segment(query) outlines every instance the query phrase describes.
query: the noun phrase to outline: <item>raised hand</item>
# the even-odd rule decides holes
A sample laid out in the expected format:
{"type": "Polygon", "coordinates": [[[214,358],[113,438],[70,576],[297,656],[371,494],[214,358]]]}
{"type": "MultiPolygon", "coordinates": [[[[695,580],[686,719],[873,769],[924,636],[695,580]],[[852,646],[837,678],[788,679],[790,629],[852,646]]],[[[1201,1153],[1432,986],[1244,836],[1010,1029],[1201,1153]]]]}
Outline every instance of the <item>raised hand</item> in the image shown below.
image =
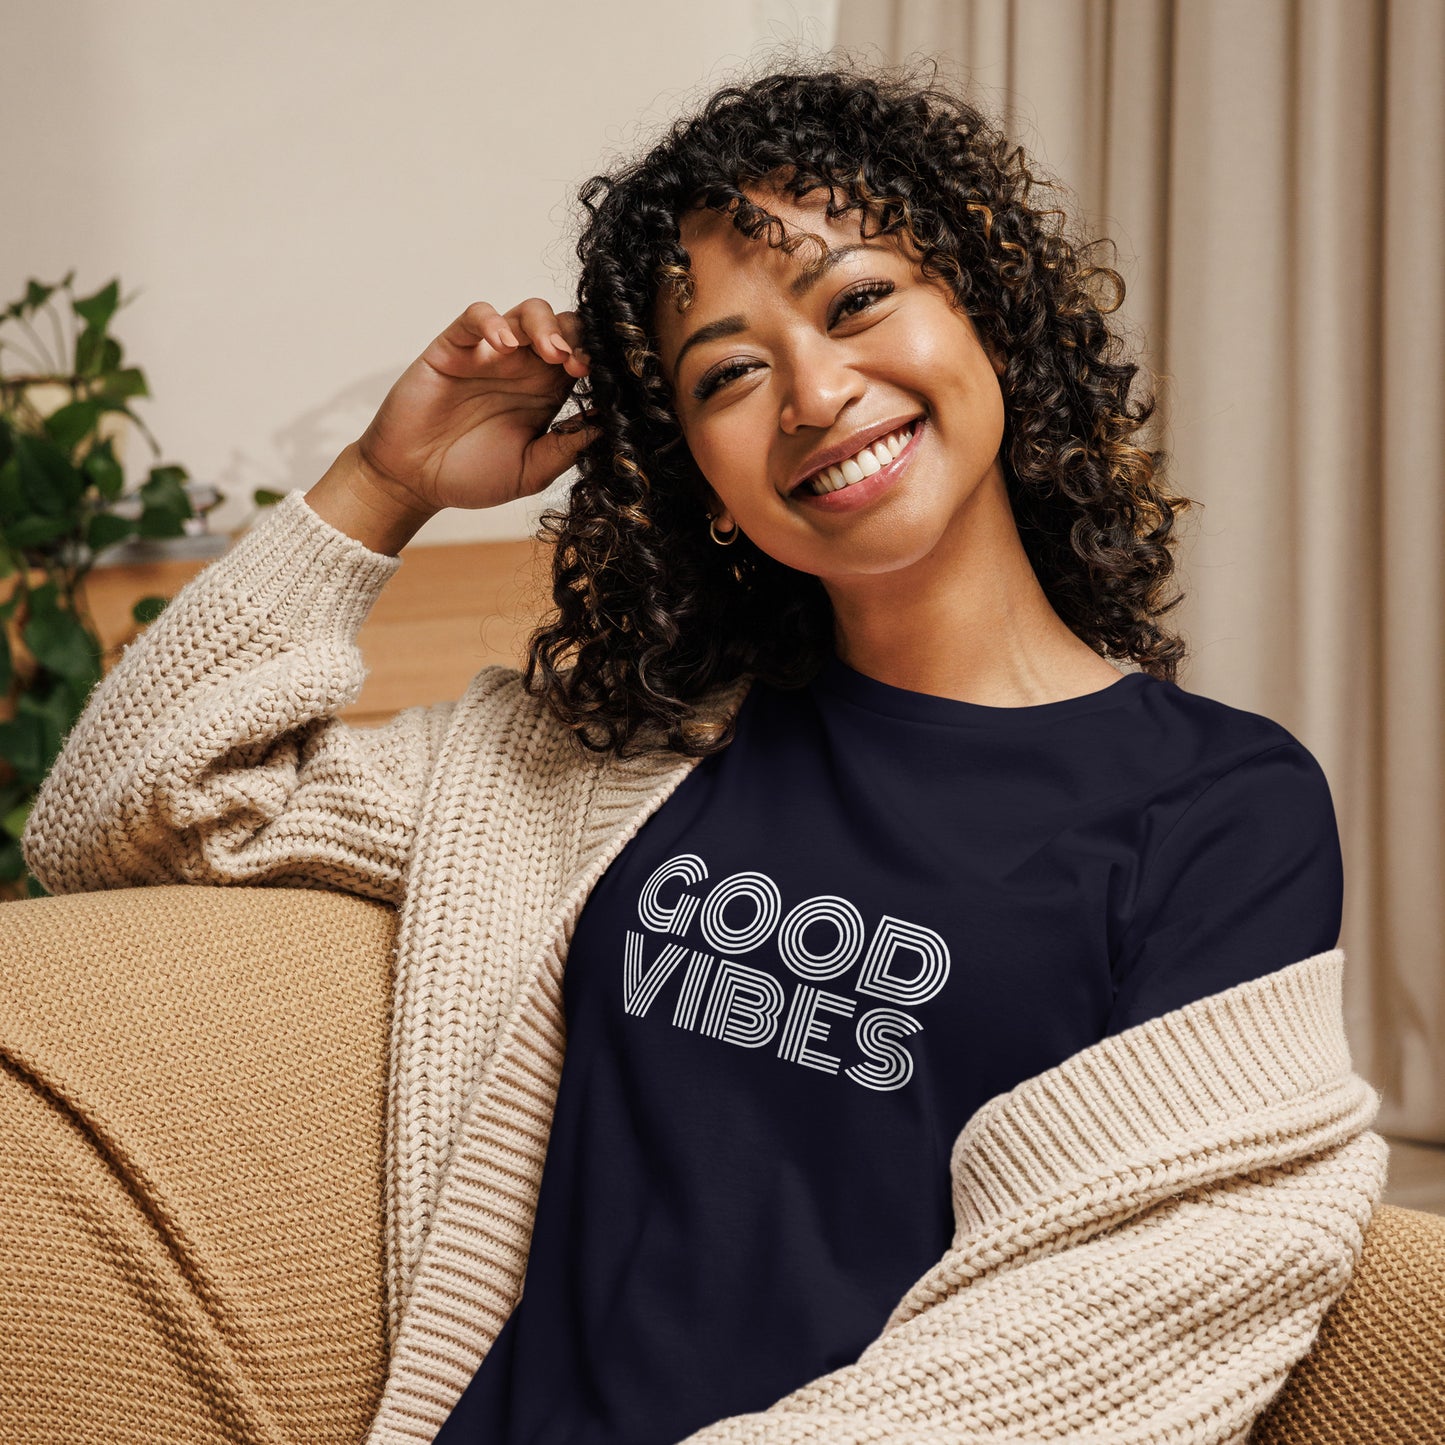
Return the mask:
{"type": "Polygon", "coordinates": [[[588,373],[588,357],[580,348],[580,325],[575,311],[555,312],[545,300],[531,297],[502,314],[483,300],[472,304],[426,348],[394,384],[356,446],[361,461],[378,484],[395,489],[400,500],[424,510],[490,507],[541,491],[571,466],[596,429],[586,425],[562,432],[551,427],[577,380],[588,373]]]}

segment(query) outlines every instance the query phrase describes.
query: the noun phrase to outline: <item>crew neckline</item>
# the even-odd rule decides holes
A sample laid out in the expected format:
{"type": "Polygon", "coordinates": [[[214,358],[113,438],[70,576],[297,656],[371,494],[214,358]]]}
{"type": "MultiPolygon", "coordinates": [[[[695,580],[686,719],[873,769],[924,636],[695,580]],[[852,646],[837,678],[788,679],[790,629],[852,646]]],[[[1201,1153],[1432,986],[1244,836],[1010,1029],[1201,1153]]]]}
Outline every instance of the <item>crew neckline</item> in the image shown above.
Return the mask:
{"type": "Polygon", "coordinates": [[[998,728],[1020,727],[1065,720],[1120,705],[1136,694],[1152,678],[1140,671],[1122,671],[1118,680],[1092,692],[1051,702],[1017,707],[988,705],[901,688],[864,674],[843,661],[836,653],[830,653],[812,685],[816,688],[871,711],[911,721],[998,728]]]}

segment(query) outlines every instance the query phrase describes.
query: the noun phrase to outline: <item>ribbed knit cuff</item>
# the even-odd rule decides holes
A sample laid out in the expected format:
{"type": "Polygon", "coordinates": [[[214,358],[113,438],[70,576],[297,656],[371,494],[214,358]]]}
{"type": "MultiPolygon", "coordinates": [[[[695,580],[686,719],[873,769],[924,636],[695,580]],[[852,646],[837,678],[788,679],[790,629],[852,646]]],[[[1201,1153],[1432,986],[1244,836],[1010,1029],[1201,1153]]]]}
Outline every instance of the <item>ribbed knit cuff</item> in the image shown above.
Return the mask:
{"type": "Polygon", "coordinates": [[[1361,1084],[1353,1080],[1342,1012],[1343,949],[1335,948],[1184,1006],[1110,1037],[986,1102],[969,1120],[955,1142],[952,1161],[963,1224],[971,1229],[1096,1171],[1104,1161],[1133,1157],[1146,1160],[1239,1118],[1279,1109],[1282,1143],[1289,1135],[1288,1113],[1295,1102],[1340,1089],[1342,1111],[1358,1113],[1361,1084]]]}
{"type": "Polygon", "coordinates": [[[301,638],[330,637],[340,632],[355,637],[385,585],[403,565],[403,558],[375,552],[324,519],[305,501],[303,492],[291,491],[253,523],[211,567],[212,583],[221,583],[237,592],[250,608],[260,603],[287,621],[288,629],[301,638]]]}

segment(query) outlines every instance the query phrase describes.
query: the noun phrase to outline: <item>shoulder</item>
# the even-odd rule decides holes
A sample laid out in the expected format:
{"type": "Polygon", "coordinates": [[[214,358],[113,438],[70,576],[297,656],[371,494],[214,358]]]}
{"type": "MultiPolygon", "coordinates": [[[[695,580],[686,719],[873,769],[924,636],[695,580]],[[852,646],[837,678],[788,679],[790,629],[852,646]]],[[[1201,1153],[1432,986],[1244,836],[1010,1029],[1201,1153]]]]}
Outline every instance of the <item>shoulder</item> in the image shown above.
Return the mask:
{"type": "Polygon", "coordinates": [[[1255,815],[1281,807],[1330,800],[1329,786],[1322,766],[1308,746],[1276,719],[1157,679],[1150,679],[1144,697],[1144,726],[1153,745],[1145,750],[1158,760],[1155,797],[1158,812],[1173,821],[1223,806],[1255,815]]]}
{"type": "Polygon", "coordinates": [[[1123,898],[1111,960],[1115,993],[1110,1032],[1337,945],[1342,920],[1343,860],[1331,789],[1317,758],[1286,728],[1267,717],[1195,695],[1165,696],[1156,699],[1173,716],[1184,738],[1163,781],[1156,780],[1140,821],[1141,854],[1123,898]]]}
{"type": "Polygon", "coordinates": [[[1147,920],[1164,901],[1190,895],[1215,908],[1233,907],[1268,890],[1281,897],[1302,889],[1316,899],[1333,898],[1341,889],[1342,858],[1334,801],[1325,771],[1311,750],[1285,726],[1266,716],[1185,691],[1171,684],[1155,683],[1151,725],[1168,734],[1169,744],[1156,753],[1137,819],[1140,867],[1136,873],[1131,930],[1147,920]]]}
{"type": "Polygon", "coordinates": [[[1185,897],[1213,910],[1256,906],[1266,892],[1280,900],[1303,895],[1331,902],[1342,893],[1342,852],[1333,795],[1325,771],[1311,750],[1284,725],[1266,716],[1156,681],[1148,697],[1148,728],[1161,734],[1156,747],[1139,752],[1149,763],[1133,794],[1136,809],[1131,828],[1137,851],[1124,913],[1131,937],[1185,897]]]}

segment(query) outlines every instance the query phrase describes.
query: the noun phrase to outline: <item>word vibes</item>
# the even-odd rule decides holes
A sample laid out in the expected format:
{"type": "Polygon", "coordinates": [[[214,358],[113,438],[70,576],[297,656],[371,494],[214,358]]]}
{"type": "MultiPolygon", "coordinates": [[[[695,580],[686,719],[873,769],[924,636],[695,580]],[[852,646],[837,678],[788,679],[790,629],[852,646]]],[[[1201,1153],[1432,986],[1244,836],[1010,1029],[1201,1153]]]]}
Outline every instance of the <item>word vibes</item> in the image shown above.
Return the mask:
{"type": "Polygon", "coordinates": [[[913,1057],[903,1041],[923,1028],[908,1010],[936,997],[948,981],[951,955],[943,938],[932,929],[884,913],[869,937],[859,908],[845,898],[826,894],[803,900],[784,914],[779,886],[763,872],[741,870],[707,887],[708,869],[696,854],[678,854],[657,867],[642,887],[637,910],[645,931],[627,928],[624,955],[624,1009],[637,1018],[665,1011],[658,999],[666,988],[672,1000],[672,1025],[744,1048],[772,1047],[780,1060],[846,1078],[861,1087],[882,1092],[903,1088],[913,1076],[913,1057]],[[772,939],[788,980],[742,959],[772,939]],[[705,946],[695,947],[680,941],[695,924],[705,946]],[[830,946],[816,952],[820,937],[830,946]]]}

